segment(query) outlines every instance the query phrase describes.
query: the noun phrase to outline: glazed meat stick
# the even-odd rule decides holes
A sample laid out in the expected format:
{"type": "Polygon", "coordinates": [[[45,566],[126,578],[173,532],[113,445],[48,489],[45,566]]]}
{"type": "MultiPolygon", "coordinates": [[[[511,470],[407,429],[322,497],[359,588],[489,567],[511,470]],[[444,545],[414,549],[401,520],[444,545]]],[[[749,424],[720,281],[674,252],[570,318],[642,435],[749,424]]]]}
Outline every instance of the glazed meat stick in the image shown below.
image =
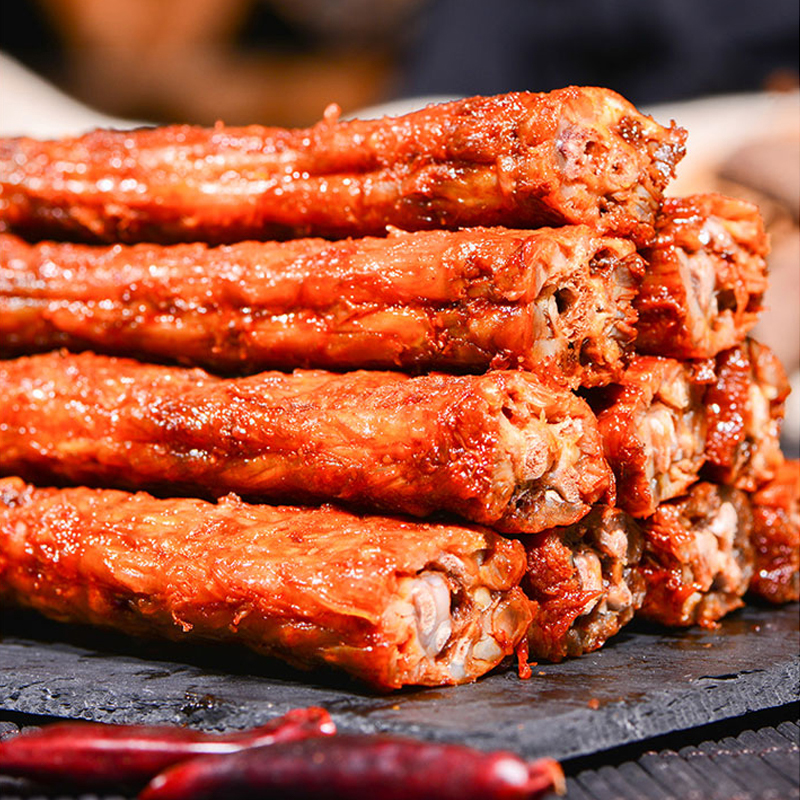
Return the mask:
{"type": "Polygon", "coordinates": [[[705,400],[708,413],[707,463],[703,474],[714,482],[733,485],[746,491],[754,491],[774,477],[784,460],[780,445],[780,433],[790,386],[782,365],[770,348],[750,338],[741,345],[721,353],[716,360],[717,379],[708,389],[705,400]]]}
{"type": "Polygon", "coordinates": [[[611,487],[612,477],[604,456],[595,418],[587,404],[566,389],[554,389],[523,371],[495,371],[479,376],[428,375],[412,378],[400,373],[297,371],[293,374],[263,373],[246,378],[222,380],[197,369],[158,366],[86,353],[77,355],[53,353],[0,362],[0,474],[130,488],[152,488],[166,493],[187,492],[215,498],[231,491],[250,498],[304,502],[339,500],[361,508],[397,511],[419,516],[448,512],[510,532],[531,532],[580,519],[611,487]]]}
{"type": "Polygon", "coordinates": [[[434,685],[470,682],[491,669],[514,650],[530,619],[527,600],[517,586],[526,562],[521,545],[484,529],[355,515],[329,507],[310,509],[245,504],[231,495],[214,504],[189,498],[158,499],[146,494],[84,488],[35,488],[14,477],[0,480],[0,597],[4,603],[30,607],[58,620],[109,627],[135,635],[166,637],[180,641],[212,640],[239,643],[302,668],[334,666],[384,691],[410,684],[434,685]]]}
{"type": "Polygon", "coordinates": [[[744,201],[715,194],[703,194],[678,199],[667,198],[656,221],[657,234],[654,244],[643,251],[649,265],[635,303],[639,315],[636,347],[639,352],[684,359],[713,357],[724,350],[738,345],[756,324],[767,284],[766,259],[768,244],[758,207],[744,201]]]}
{"type": "Polygon", "coordinates": [[[522,539],[527,555],[527,567],[521,586],[531,601],[532,619],[527,636],[529,652],[534,658],[558,661],[598,649],[632,619],[644,598],[644,580],[638,568],[643,546],[642,531],[634,519],[619,509],[603,505],[594,507],[586,517],[570,526],[554,528],[522,539]]]}
{"type": "Polygon", "coordinates": [[[693,485],[685,496],[662,503],[651,517],[643,522],[644,550],[639,568],[645,580],[645,593],[642,608],[636,613],[642,618],[669,626],[712,625],[731,611],[741,607],[753,573],[752,518],[750,503],[745,493],[732,487],[718,486],[705,481],[693,485]]]}
{"type": "Polygon", "coordinates": [[[784,458],[780,450],[780,430],[789,383],[780,364],[769,349],[750,339],[740,346],[721,352],[714,361],[688,362],[650,356],[634,356],[620,383],[592,392],[590,400],[596,412],[607,458],[616,476],[618,505],[637,518],[652,515],[660,503],[683,494],[698,477],[750,491],[772,478],[784,458]]]}
{"type": "Polygon", "coordinates": [[[388,224],[407,230],[501,225],[526,228],[584,222],[601,232],[631,237],[640,245],[649,242],[662,193],[684,151],[685,130],[661,126],[608,89],[571,87],[547,93],[514,93],[492,97],[476,97],[433,106],[394,119],[339,121],[337,107],[331,105],[318,125],[304,130],[179,126],[131,131],[98,131],[79,138],[45,142],[22,138],[0,141],[0,216],[6,224],[34,238],[71,236],[94,241],[153,242],[204,241],[219,243],[319,235],[328,238],[383,234],[388,224]]]}
{"type": "Polygon", "coordinates": [[[213,248],[200,244],[101,247],[58,243],[28,244],[14,235],[0,234],[0,354],[8,356],[63,346],[196,365],[227,373],[247,373],[269,368],[320,367],[339,370],[363,368],[473,372],[494,368],[523,367],[576,384],[597,385],[619,376],[625,355],[635,335],[632,301],[645,264],[629,241],[599,236],[585,225],[535,231],[478,228],[460,231],[391,232],[388,237],[329,242],[315,239],[260,243],[247,242],[213,248]]]}
{"type": "Polygon", "coordinates": [[[755,566],[749,589],[752,594],[773,603],[783,603],[800,600],[800,460],[787,460],[778,469],[774,478],[751,496],[753,519],[752,541],[754,550],[755,566]]]}

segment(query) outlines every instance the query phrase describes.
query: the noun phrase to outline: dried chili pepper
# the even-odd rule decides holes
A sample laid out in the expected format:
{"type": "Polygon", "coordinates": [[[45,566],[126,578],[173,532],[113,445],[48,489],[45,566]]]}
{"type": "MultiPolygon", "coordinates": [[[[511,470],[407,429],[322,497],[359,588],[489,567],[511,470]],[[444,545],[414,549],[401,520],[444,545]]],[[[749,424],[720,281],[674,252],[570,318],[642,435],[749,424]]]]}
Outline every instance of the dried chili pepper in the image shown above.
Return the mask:
{"type": "Polygon", "coordinates": [[[140,786],[165,769],[181,761],[199,756],[216,756],[233,753],[252,747],[259,747],[335,733],[335,726],[328,712],[320,708],[295,709],[257,728],[223,735],[205,733],[180,727],[158,726],[112,725],[83,722],[58,723],[0,741],[0,774],[33,779],[39,782],[57,782],[60,787],[72,786],[86,788],[115,787],[122,784],[140,786]]]}
{"type": "Polygon", "coordinates": [[[550,790],[563,789],[563,774],[557,762],[547,758],[529,764],[510,752],[484,753],[464,746],[423,742],[410,739],[363,735],[340,735],[335,737],[287,743],[268,748],[258,748],[217,758],[197,758],[175,766],[155,778],[140,796],[140,800],[201,800],[279,797],[283,800],[362,800],[406,800],[535,800],[550,790]]]}

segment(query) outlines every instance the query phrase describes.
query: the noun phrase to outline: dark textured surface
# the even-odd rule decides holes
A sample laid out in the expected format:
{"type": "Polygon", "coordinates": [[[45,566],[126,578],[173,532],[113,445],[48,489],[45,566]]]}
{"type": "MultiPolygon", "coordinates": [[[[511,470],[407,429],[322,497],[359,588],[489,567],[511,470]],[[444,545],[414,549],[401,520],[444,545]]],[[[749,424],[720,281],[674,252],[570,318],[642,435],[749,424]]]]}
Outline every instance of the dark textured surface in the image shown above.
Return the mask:
{"type": "Polygon", "coordinates": [[[583,770],[571,775],[567,767],[567,800],[720,800],[787,800],[800,797],[800,748],[798,744],[798,726],[793,722],[784,722],[776,727],[768,726],[755,730],[744,730],[738,735],[679,748],[644,753],[635,761],[627,761],[617,766],[606,765],[597,769],[583,770]]]}
{"type": "Polygon", "coordinates": [[[667,631],[651,628],[627,629],[599,652],[556,665],[537,665],[530,680],[521,682],[512,666],[473,685],[403,692],[382,697],[327,676],[301,674],[233,648],[192,648],[135,640],[42,621],[37,615],[6,612],[0,619],[4,636],[0,644],[0,710],[114,722],[175,723],[214,729],[249,727],[296,706],[321,705],[330,711],[342,731],[391,731],[436,740],[461,741],[483,749],[506,747],[528,757],[548,755],[561,759],[584,755],[796,701],[800,684],[798,606],[779,609],[750,607],[729,617],[718,630],[667,631]]]}
{"type": "MultiPolygon", "coordinates": [[[[800,797],[800,731],[796,722],[797,703],[765,713],[773,719],[773,725],[763,724],[764,711],[722,723],[733,735],[720,735],[720,723],[667,737],[673,744],[665,746],[662,738],[654,742],[651,750],[644,743],[637,753],[618,758],[618,750],[594,759],[601,764],[587,769],[585,757],[563,763],[567,782],[566,800],[723,800],[789,800],[800,797]],[[794,719],[778,722],[788,712],[794,719]],[[756,729],[746,728],[749,721],[756,729]]],[[[76,798],[58,789],[48,792],[23,781],[0,777],[0,800],[42,800],[56,797],[60,800],[133,800],[132,794],[83,794],[76,798]]],[[[30,720],[17,718],[24,729],[30,720]]],[[[556,795],[548,795],[547,800],[556,800],[556,795]]]]}

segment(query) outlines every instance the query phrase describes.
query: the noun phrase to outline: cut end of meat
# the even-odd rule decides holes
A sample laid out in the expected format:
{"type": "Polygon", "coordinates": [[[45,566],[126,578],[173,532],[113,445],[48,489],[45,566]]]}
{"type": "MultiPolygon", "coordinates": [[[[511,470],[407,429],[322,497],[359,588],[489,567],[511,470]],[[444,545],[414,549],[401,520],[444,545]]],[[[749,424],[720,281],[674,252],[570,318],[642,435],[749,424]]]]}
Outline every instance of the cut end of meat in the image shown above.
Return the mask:
{"type": "Polygon", "coordinates": [[[561,194],[564,206],[579,208],[585,205],[589,197],[595,198],[596,217],[592,222],[603,232],[629,237],[640,246],[647,244],[654,236],[654,222],[666,185],[674,175],[675,167],[685,154],[686,131],[674,125],[667,128],[642,115],[624,98],[609,90],[587,89],[570,95],[568,90],[563,90],[564,102],[556,139],[557,160],[563,175],[561,194]],[[591,93],[602,93],[602,102],[591,93]]]}
{"type": "Polygon", "coordinates": [[[532,604],[533,618],[527,634],[530,652],[536,658],[557,661],[598,649],[632,619],[644,597],[644,582],[637,569],[642,552],[642,533],[636,522],[624,512],[608,506],[596,506],[584,519],[569,527],[554,529],[524,540],[528,559],[528,567],[522,585],[532,604]]]}
{"type": "Polygon", "coordinates": [[[753,573],[754,555],[751,542],[752,514],[747,496],[737,489],[702,482],[694,485],[686,496],[662,504],[653,516],[643,523],[645,534],[644,553],[640,569],[646,584],[645,600],[638,614],[644,619],[670,626],[712,625],[731,611],[741,607],[753,573]]]}
{"type": "Polygon", "coordinates": [[[750,203],[716,194],[665,199],[657,221],[657,236],[652,246],[643,252],[649,266],[635,303],[639,316],[636,346],[640,352],[679,358],[708,358],[738,344],[757,322],[767,284],[767,239],[759,209],[750,203]]]}
{"type": "Polygon", "coordinates": [[[616,477],[618,505],[638,519],[654,513],[660,502],[684,493],[695,480],[705,460],[706,428],[706,412],[703,403],[706,376],[696,376],[690,365],[671,359],[636,355],[632,360],[619,385],[610,387],[591,397],[591,401],[598,414],[598,426],[603,438],[605,453],[616,477]]]}
{"type": "Polygon", "coordinates": [[[512,533],[533,533],[559,525],[568,525],[580,519],[613,485],[612,474],[602,454],[602,444],[594,416],[587,404],[567,390],[549,387],[529,375],[507,373],[508,392],[499,415],[500,461],[497,473],[511,471],[513,488],[503,517],[492,523],[499,530],[512,533]]]}
{"type": "Polygon", "coordinates": [[[407,621],[405,642],[398,647],[400,672],[414,678],[404,682],[422,685],[459,684],[472,681],[487,673],[512,653],[527,629],[530,618],[528,603],[522,592],[509,581],[506,549],[519,547],[516,543],[500,540],[493,545],[490,539],[485,547],[464,559],[450,553],[443,554],[415,576],[400,578],[398,598],[387,613],[407,621]]]}
{"type": "Polygon", "coordinates": [[[782,464],[774,478],[751,496],[753,515],[753,530],[752,539],[755,556],[755,567],[749,590],[751,594],[772,603],[784,603],[800,600],[800,460],[787,460],[782,464]]]}

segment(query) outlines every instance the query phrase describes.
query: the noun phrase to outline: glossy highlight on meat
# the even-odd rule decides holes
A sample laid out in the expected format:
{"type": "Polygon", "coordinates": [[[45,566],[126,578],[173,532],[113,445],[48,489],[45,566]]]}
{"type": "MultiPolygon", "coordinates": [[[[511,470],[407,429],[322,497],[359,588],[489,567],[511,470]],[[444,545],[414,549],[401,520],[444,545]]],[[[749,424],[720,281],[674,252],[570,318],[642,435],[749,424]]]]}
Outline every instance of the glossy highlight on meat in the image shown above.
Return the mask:
{"type": "Polygon", "coordinates": [[[684,493],[695,480],[706,459],[705,453],[707,426],[704,399],[708,383],[716,379],[710,365],[700,365],[652,356],[634,356],[619,385],[610,386],[590,396],[590,402],[597,414],[606,456],[615,474],[618,506],[637,518],[652,515],[661,502],[684,493]]]}
{"type": "Polygon", "coordinates": [[[567,656],[577,656],[598,649],[632,619],[644,598],[644,581],[638,569],[643,543],[642,532],[634,519],[624,512],[609,506],[595,506],[586,517],[570,526],[551,529],[522,540],[527,556],[527,567],[521,586],[530,600],[533,616],[527,635],[529,652],[534,658],[560,661],[567,656]]]}
{"type": "Polygon", "coordinates": [[[0,355],[11,356],[60,347],[171,361],[235,375],[273,368],[319,367],[337,370],[368,368],[476,372],[492,368],[526,368],[571,384],[598,385],[617,377],[635,334],[632,301],[645,265],[630,241],[599,236],[585,225],[535,231],[477,228],[458,231],[389,232],[388,237],[342,240],[303,239],[284,242],[246,242],[212,248],[202,244],[89,246],[50,242],[31,245],[14,236],[0,233],[0,355]]]}
{"type": "Polygon", "coordinates": [[[774,478],[751,495],[753,522],[752,540],[755,559],[755,566],[749,589],[752,595],[776,604],[800,600],[800,460],[787,460],[778,468],[774,478]]]}
{"type": "Polygon", "coordinates": [[[745,493],[731,487],[719,486],[706,482],[697,482],[684,497],[662,503],[654,515],[642,523],[644,532],[644,551],[639,569],[645,580],[644,602],[637,615],[645,619],[668,626],[713,625],[728,613],[744,605],[743,597],[750,583],[754,567],[754,554],[751,538],[753,520],[749,501],[745,493]]]}
{"type": "Polygon", "coordinates": [[[646,244],[653,235],[654,219],[665,187],[684,152],[685,130],[660,126],[613,91],[591,87],[570,87],[543,94],[518,92],[492,97],[476,97],[428,107],[401,117],[339,122],[337,107],[329,107],[322,121],[307,130],[179,126],[131,131],[97,131],[75,139],[46,142],[23,138],[0,140],[0,215],[4,224],[32,238],[67,237],[106,242],[157,242],[200,241],[227,243],[248,239],[275,239],[317,235],[329,238],[384,234],[388,224],[407,230],[500,225],[525,228],[578,222],[646,244]]]}
{"type": "Polygon", "coordinates": [[[341,374],[319,371],[269,372],[238,379],[220,379],[198,369],[160,366],[90,354],[49,353],[0,363],[0,473],[24,478],[218,497],[232,491],[249,499],[302,502],[343,501],[355,507],[425,516],[445,511],[509,532],[531,532],[578,520],[612,488],[612,476],[604,457],[595,418],[587,404],[566,389],[553,388],[524,371],[495,371],[475,376],[432,374],[412,378],[401,373],[360,371],[341,374]]]}
{"type": "Polygon", "coordinates": [[[716,360],[717,379],[707,392],[705,402],[708,412],[708,429],[706,445],[707,462],[703,475],[715,482],[734,485],[746,491],[754,491],[774,477],[784,460],[780,445],[780,433],[790,386],[782,364],[767,346],[749,338],[741,345],[721,353],[716,360]]]}
{"type": "Polygon", "coordinates": [[[654,243],[643,251],[648,267],[635,304],[638,314],[636,347],[639,352],[682,359],[714,357],[722,351],[740,344],[757,322],[767,284],[767,264],[768,243],[760,211],[751,203],[717,194],[704,194],[681,198],[666,198],[656,222],[657,235],[654,243]]]}
{"type": "Polygon", "coordinates": [[[107,626],[135,635],[166,637],[180,641],[210,640],[238,643],[301,668],[333,666],[383,691],[409,684],[430,685],[465,683],[489,671],[511,652],[525,632],[530,618],[527,600],[517,586],[526,564],[522,545],[485,529],[371,516],[361,517],[330,507],[311,509],[248,505],[231,494],[215,504],[188,498],[157,499],[146,494],[84,488],[36,488],[17,478],[0,479],[0,601],[29,607],[60,621],[107,626]]]}

